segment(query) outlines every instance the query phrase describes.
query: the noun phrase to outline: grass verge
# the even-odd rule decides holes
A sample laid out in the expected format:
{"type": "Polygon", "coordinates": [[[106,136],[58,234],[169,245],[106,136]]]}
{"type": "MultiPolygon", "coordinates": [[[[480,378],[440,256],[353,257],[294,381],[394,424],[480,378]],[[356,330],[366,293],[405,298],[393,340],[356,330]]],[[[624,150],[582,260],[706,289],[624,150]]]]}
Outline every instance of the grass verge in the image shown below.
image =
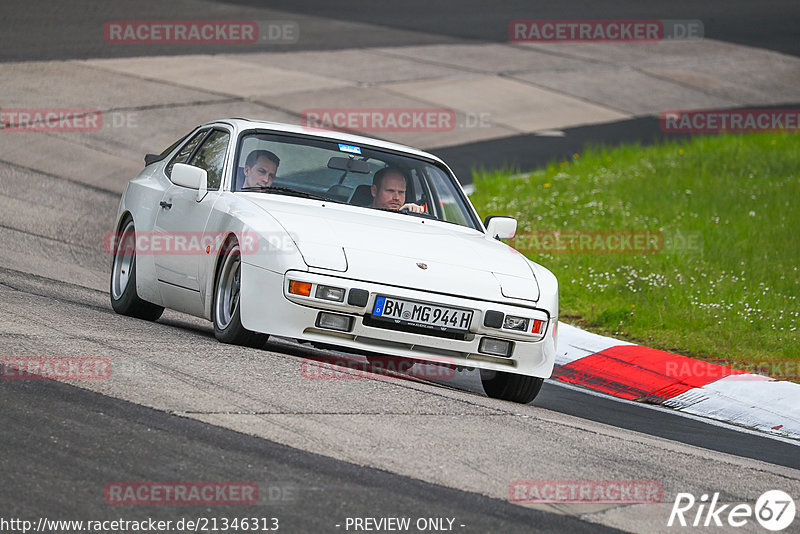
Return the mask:
{"type": "Polygon", "coordinates": [[[789,132],[699,137],[647,147],[594,148],[526,175],[509,170],[475,172],[472,200],[481,215],[506,214],[519,219],[517,236],[508,243],[554,272],[560,283],[561,320],[660,349],[793,381],[800,377],[800,304],[800,136],[789,132]]]}

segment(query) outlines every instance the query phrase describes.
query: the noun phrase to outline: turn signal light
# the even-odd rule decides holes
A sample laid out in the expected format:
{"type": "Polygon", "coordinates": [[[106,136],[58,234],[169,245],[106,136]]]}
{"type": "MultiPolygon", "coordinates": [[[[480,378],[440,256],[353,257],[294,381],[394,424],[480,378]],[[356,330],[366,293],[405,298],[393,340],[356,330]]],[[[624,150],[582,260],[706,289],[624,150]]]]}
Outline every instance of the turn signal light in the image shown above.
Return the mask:
{"type": "Polygon", "coordinates": [[[537,334],[542,334],[543,328],[545,324],[545,321],[537,319],[534,319],[533,323],[532,332],[532,333],[537,334]]]}
{"type": "Polygon", "coordinates": [[[306,282],[302,282],[290,280],[289,285],[289,293],[308,297],[311,293],[312,283],[306,282]]]}

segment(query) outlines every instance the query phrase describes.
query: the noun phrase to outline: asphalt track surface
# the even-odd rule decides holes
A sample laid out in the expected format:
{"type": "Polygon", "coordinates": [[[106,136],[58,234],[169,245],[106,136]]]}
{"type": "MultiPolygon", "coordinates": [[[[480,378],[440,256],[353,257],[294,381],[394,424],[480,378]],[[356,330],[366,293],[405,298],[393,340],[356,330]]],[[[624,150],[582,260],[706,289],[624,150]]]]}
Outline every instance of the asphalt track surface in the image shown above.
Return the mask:
{"type": "MultiPolygon", "coordinates": [[[[378,2],[363,0],[324,2],[317,0],[280,0],[276,1],[240,0],[196,2],[181,0],[166,2],[143,0],[132,2],[88,2],[81,0],[47,0],[35,3],[36,9],[26,0],[5,0],[0,7],[0,19],[15,24],[4,24],[0,61],[129,56],[192,53],[192,46],[150,46],[143,52],[140,47],[108,46],[98,37],[109,20],[205,20],[209,19],[290,20],[298,22],[303,32],[302,41],[291,45],[268,44],[248,46],[247,50],[323,50],[375,46],[396,46],[443,43],[464,39],[500,42],[508,41],[508,23],[516,19],[686,19],[702,21],[706,37],[800,56],[800,28],[797,23],[800,7],[794,0],[755,2],[744,0],[717,2],[616,0],[612,2],[559,1],[533,3],[527,0],[496,2],[469,0],[378,2]]],[[[208,53],[236,51],[232,46],[203,47],[208,53]]]]}
{"type": "MultiPolygon", "coordinates": [[[[467,532],[604,531],[605,527],[568,516],[515,506],[501,500],[424,481],[431,477],[396,474],[403,469],[374,469],[357,460],[346,461],[188,418],[184,409],[156,409],[59,382],[0,382],[0,464],[3,474],[0,497],[3,516],[84,519],[241,515],[236,508],[150,507],[120,510],[103,502],[102,486],[110,480],[248,480],[287,491],[292,496],[248,508],[246,515],[278,516],[288,532],[331,531],[346,517],[391,516],[456,517],[467,532]]],[[[110,228],[118,195],[4,164],[0,169],[0,193],[26,209],[0,214],[0,250],[31,270],[0,269],[0,305],[4,312],[2,349],[4,354],[79,353],[87,347],[115,351],[133,341],[146,347],[125,354],[166,365],[183,357],[198,367],[212,350],[230,358],[229,348],[216,347],[209,326],[169,312],[156,326],[115,316],[95,281],[108,273],[108,256],[86,245],[110,228]],[[29,218],[37,196],[20,185],[26,179],[42,183],[55,198],[45,202],[54,213],[29,218]],[[76,272],[65,272],[51,261],[54,255],[73,258],[76,272]]],[[[231,18],[231,13],[286,19],[286,13],[380,26],[354,33],[310,20],[311,37],[305,47],[319,49],[446,42],[454,37],[504,41],[507,20],[515,18],[611,18],[608,8],[538,6],[533,15],[529,4],[402,3],[395,6],[354,2],[337,8],[325,3],[275,2],[264,8],[256,2],[179,2],[100,3],[87,10],[82,2],[50,2],[35,10],[16,0],[2,3],[3,38],[2,61],[141,55],[143,50],[106,47],[86,35],[110,19],[170,18],[231,18]]],[[[679,443],[798,470],[800,459],[795,445],[545,383],[533,407],[519,407],[542,426],[551,425],[588,465],[611,456],[572,434],[574,428],[597,433],[607,424],[631,442],[645,434],[663,463],[663,479],[668,480],[680,455],[692,450],[679,443]]],[[[699,7],[689,3],[651,4],[616,2],[615,18],[688,18],[704,20],[706,36],[800,55],[795,2],[770,2],[768,10],[749,2],[699,7]]],[[[657,136],[657,124],[648,118],[574,130],[565,139],[536,137],[543,149],[526,160],[502,159],[531,144],[531,136],[439,150],[441,156],[467,165],[467,154],[484,153],[487,168],[500,164],[538,165],[546,157],[582,147],[585,143],[657,136]]],[[[397,389],[419,404],[443,405],[444,414],[456,414],[461,403],[489,403],[468,376],[462,384],[387,386],[382,381],[358,381],[343,398],[328,398],[331,413],[350,400],[353,412],[365,414],[402,411],[397,389]]],[[[284,373],[304,358],[319,357],[319,351],[286,345],[269,345],[266,350],[235,349],[242,362],[263,361],[284,373]]],[[[546,431],[537,439],[537,453],[569,479],[568,459],[576,456],[553,446],[546,431]]],[[[325,410],[325,391],[296,391],[297,383],[281,383],[281,375],[270,386],[285,386],[287,397],[325,410]]],[[[705,480],[733,480],[737,471],[723,460],[711,466],[705,480]]],[[[181,380],[203,383],[199,371],[181,380]]],[[[183,53],[155,47],[145,53],[183,53]]],[[[299,408],[293,418],[310,417],[299,408]]],[[[164,391],[141,392],[158,397],[164,391]]],[[[355,436],[343,437],[343,448],[355,436]]],[[[798,482],[789,474],[786,486],[798,482]]],[[[643,455],[631,459],[644,465],[643,455]]]]}
{"type": "MultiPolygon", "coordinates": [[[[361,0],[325,3],[311,0],[279,0],[267,3],[272,8],[302,14],[348,21],[357,21],[378,24],[399,30],[410,30],[433,35],[500,42],[508,41],[508,21],[518,19],[633,19],[700,20],[704,24],[704,37],[799,55],[800,51],[800,30],[795,23],[800,9],[796,2],[786,1],[762,3],[741,1],[696,3],[689,0],[664,2],[656,0],[615,0],[611,2],[560,1],[534,2],[527,0],[488,2],[480,0],[430,2],[423,0],[377,3],[361,0]]],[[[230,3],[250,6],[265,5],[257,0],[226,0],[230,3]]]]}
{"type": "Polygon", "coordinates": [[[463,532],[491,532],[501,525],[504,532],[613,532],[617,530],[589,524],[572,517],[529,509],[504,502],[303,452],[262,439],[258,439],[89,392],[61,383],[45,381],[6,383],[0,390],[0,440],[3,444],[2,466],[5,482],[0,488],[3,517],[100,520],[180,519],[253,517],[278,519],[281,532],[332,532],[349,517],[372,517],[379,513],[390,517],[458,518],[454,529],[463,532]],[[246,512],[236,505],[214,507],[213,512],[194,506],[141,506],[132,511],[129,507],[107,505],[103,490],[106,483],[119,480],[248,481],[259,485],[259,504],[246,506],[246,512]]]}

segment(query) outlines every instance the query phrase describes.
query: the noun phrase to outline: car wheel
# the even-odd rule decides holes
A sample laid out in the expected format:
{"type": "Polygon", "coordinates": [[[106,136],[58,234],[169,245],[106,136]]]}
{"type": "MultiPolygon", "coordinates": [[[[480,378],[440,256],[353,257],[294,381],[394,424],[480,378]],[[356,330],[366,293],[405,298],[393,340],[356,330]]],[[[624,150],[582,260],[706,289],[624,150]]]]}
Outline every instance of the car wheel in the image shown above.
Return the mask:
{"type": "Polygon", "coordinates": [[[242,327],[240,312],[241,256],[239,244],[235,239],[231,239],[225,245],[217,272],[214,292],[213,319],[215,337],[220,341],[225,343],[260,348],[268,340],[268,335],[253,332],[242,327]]]}
{"type": "Polygon", "coordinates": [[[136,292],[136,261],[135,246],[136,240],[134,223],[131,217],[127,217],[121,226],[122,230],[119,234],[114,247],[110,285],[110,298],[113,310],[120,314],[147,320],[154,321],[162,315],[164,308],[141,299],[136,292]]]}
{"type": "Polygon", "coordinates": [[[538,394],[542,386],[543,382],[542,378],[505,372],[494,371],[482,369],[480,371],[481,380],[484,390],[489,397],[514,402],[526,404],[534,400],[538,394]]]}

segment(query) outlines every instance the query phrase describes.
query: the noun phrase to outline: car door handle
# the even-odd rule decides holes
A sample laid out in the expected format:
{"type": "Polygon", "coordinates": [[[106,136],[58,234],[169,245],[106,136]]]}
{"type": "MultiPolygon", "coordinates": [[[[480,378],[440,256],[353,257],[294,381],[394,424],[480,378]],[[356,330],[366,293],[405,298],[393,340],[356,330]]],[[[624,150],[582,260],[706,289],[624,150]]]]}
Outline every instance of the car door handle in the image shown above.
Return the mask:
{"type": "Polygon", "coordinates": [[[164,201],[161,201],[160,204],[161,207],[168,210],[172,207],[172,203],[164,201]]]}

